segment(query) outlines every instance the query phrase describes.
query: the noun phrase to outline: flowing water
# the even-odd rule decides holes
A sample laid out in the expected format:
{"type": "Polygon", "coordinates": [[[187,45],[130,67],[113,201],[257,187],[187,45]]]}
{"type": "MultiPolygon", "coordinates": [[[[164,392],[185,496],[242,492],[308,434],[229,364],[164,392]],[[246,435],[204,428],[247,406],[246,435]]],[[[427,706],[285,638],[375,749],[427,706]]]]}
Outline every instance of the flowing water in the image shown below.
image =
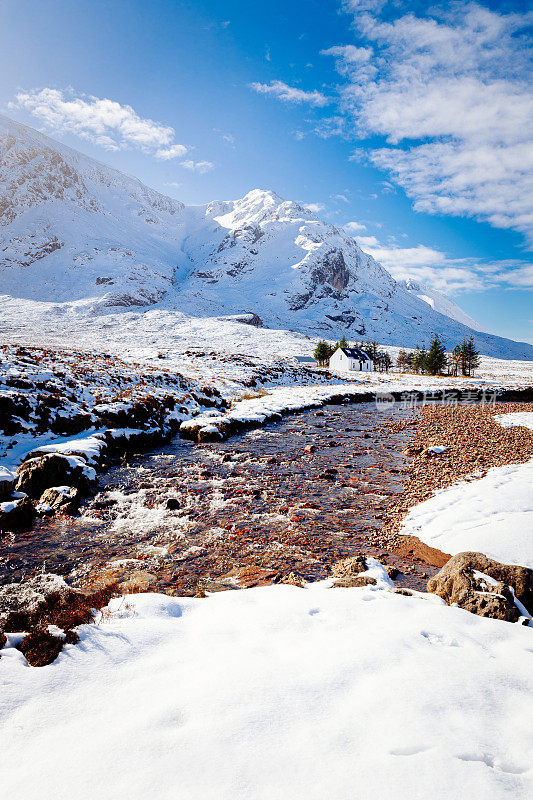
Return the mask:
{"type": "MultiPolygon", "coordinates": [[[[402,452],[410,435],[409,429],[393,434],[387,424],[408,418],[413,412],[398,407],[379,411],[374,404],[331,405],[285,417],[279,422],[245,432],[220,443],[195,444],[176,438],[147,454],[133,455],[101,476],[99,493],[83,505],[79,516],[40,519],[31,531],[9,535],[0,540],[0,582],[16,581],[41,569],[61,573],[74,585],[91,585],[105,580],[132,580],[139,591],[146,588],[180,594],[215,589],[220,585],[251,585],[294,573],[309,580],[325,577],[336,560],[356,553],[382,555],[381,521],[391,495],[401,491],[405,478],[406,458],[402,452]]],[[[399,566],[405,574],[398,584],[424,587],[426,563],[407,563],[389,552],[388,563],[399,566]]]]}

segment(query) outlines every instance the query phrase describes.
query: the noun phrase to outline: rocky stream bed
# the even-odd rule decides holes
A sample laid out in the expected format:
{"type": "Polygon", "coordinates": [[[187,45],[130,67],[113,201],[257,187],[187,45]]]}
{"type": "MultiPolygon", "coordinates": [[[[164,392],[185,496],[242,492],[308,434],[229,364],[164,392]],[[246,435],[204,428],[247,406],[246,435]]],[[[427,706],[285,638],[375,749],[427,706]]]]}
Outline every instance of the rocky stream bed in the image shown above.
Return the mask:
{"type": "Polygon", "coordinates": [[[147,454],[131,455],[100,477],[100,491],[83,505],[78,516],[57,516],[38,520],[30,531],[7,534],[0,541],[0,582],[8,583],[43,570],[60,573],[74,586],[93,587],[115,582],[125,591],[153,590],[182,594],[250,586],[272,581],[313,580],[327,576],[336,560],[361,553],[382,556],[392,568],[401,571],[400,583],[421,588],[435,568],[420,559],[385,551],[380,529],[391,496],[402,492],[408,459],[403,453],[411,434],[408,426],[392,431],[389,423],[411,419],[411,409],[377,410],[374,404],[330,405],[293,415],[265,427],[251,430],[220,443],[194,444],[177,437],[147,454]]]}

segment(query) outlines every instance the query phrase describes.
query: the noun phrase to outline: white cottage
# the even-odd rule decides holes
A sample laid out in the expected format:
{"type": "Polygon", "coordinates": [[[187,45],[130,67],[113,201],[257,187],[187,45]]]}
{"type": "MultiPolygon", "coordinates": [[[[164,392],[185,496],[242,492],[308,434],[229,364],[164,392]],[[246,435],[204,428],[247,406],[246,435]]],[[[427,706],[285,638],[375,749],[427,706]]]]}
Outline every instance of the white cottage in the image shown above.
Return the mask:
{"type": "Polygon", "coordinates": [[[329,364],[330,368],[342,371],[360,371],[369,372],[373,371],[373,360],[367,353],[357,348],[339,347],[334,353],[329,360],[329,364]]]}

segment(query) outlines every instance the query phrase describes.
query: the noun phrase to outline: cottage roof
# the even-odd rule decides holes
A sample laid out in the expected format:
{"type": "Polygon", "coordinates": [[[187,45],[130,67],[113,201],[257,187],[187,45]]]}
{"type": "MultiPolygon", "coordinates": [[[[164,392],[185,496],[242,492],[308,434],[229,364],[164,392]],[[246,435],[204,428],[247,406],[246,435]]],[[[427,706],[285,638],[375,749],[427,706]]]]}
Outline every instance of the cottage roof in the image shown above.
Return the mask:
{"type": "Polygon", "coordinates": [[[365,352],[358,348],[340,348],[345,355],[350,358],[362,361],[372,361],[371,357],[365,352]]]}

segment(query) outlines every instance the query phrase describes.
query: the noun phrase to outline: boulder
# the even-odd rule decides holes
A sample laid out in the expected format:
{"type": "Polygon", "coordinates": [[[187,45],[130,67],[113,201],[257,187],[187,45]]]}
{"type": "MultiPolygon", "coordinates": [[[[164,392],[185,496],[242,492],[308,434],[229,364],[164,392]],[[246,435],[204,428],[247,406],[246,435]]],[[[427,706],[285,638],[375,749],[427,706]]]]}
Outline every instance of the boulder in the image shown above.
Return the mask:
{"type": "Polygon", "coordinates": [[[34,508],[32,503],[27,496],[22,496],[9,501],[0,503],[0,531],[11,531],[27,529],[31,527],[34,514],[34,508]]]}
{"type": "Polygon", "coordinates": [[[87,465],[83,458],[76,456],[51,453],[27,460],[19,467],[18,474],[17,490],[25,493],[34,498],[40,498],[45,489],[58,486],[76,486],[82,491],[87,490],[95,480],[96,476],[95,470],[87,465]]]}
{"type": "Polygon", "coordinates": [[[78,509],[81,499],[79,490],[74,487],[66,486],[57,486],[46,489],[41,496],[36,507],[36,512],[43,515],[61,512],[68,514],[72,514],[78,509]]]}
{"type": "Polygon", "coordinates": [[[377,581],[373,577],[362,575],[353,575],[337,580],[333,583],[332,588],[359,588],[371,585],[376,585],[377,581]]]}
{"type": "Polygon", "coordinates": [[[333,575],[337,578],[350,578],[366,571],[367,569],[367,565],[365,557],[359,554],[358,556],[350,557],[337,562],[333,565],[332,570],[333,575]]]}
{"type": "Polygon", "coordinates": [[[464,552],[456,555],[449,560],[436,575],[428,581],[427,590],[440,596],[449,604],[456,604],[463,608],[481,616],[487,616],[514,622],[518,620],[521,614],[514,601],[513,593],[528,611],[533,607],[533,570],[522,566],[502,564],[480,553],[472,552],[464,552]]]}
{"type": "Polygon", "coordinates": [[[9,499],[14,489],[17,478],[15,474],[6,468],[0,465],[0,502],[9,499]]]}

